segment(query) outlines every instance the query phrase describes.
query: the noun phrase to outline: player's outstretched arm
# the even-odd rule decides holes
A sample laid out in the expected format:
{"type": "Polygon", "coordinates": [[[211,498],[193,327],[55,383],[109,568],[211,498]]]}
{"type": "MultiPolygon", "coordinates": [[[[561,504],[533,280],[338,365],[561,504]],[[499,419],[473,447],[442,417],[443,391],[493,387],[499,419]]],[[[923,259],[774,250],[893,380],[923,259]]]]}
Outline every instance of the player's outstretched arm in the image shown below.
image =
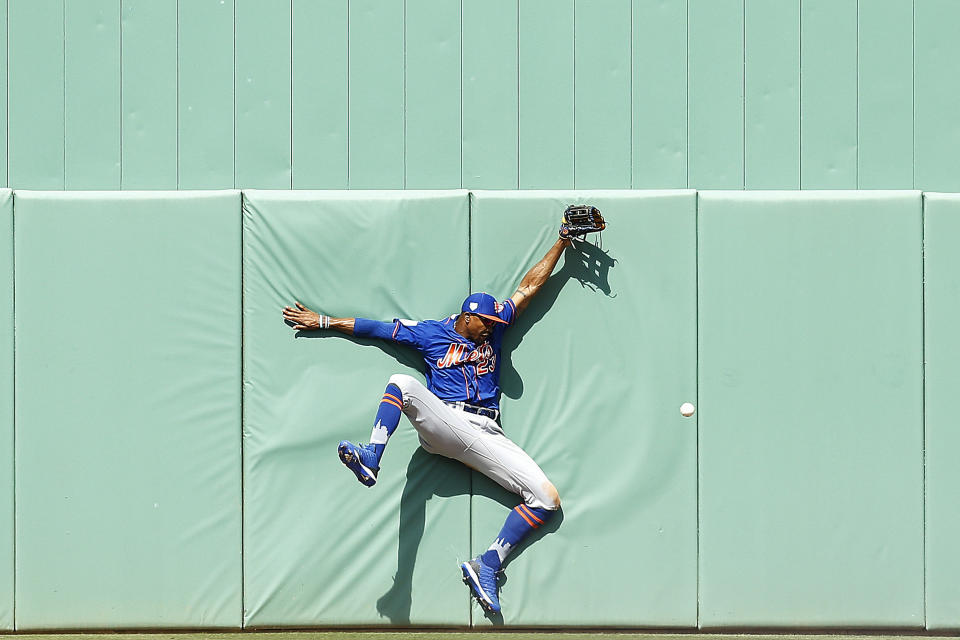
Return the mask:
{"type": "Polygon", "coordinates": [[[517,314],[522,313],[532,297],[536,295],[552,273],[556,266],[565,248],[572,243],[569,239],[559,238],[541,260],[532,267],[523,278],[517,290],[511,297],[516,307],[517,314]]]}
{"type": "Polygon", "coordinates": [[[354,335],[355,318],[333,318],[310,310],[299,302],[295,302],[296,308],[286,306],[283,310],[283,319],[292,324],[292,329],[296,331],[305,330],[330,329],[349,335],[354,335]]]}

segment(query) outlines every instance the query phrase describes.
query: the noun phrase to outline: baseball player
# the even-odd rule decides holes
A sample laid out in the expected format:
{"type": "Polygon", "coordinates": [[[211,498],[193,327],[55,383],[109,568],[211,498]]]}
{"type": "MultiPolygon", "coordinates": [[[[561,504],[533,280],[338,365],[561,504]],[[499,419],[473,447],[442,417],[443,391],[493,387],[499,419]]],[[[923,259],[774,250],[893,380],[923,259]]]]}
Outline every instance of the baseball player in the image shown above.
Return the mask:
{"type": "Polygon", "coordinates": [[[418,432],[420,444],[428,452],[454,459],[482,473],[523,499],[508,515],[501,531],[485,553],[460,565],[464,581],[481,606],[488,612],[499,612],[498,575],[507,556],[530,532],[544,525],[561,505],[557,490],[533,459],[505,435],[500,425],[500,352],[505,331],[512,325],[551,275],[571,237],[565,223],[558,239],[541,260],[526,273],[514,294],[500,304],[488,293],[473,293],[464,300],[459,313],[442,320],[380,322],[362,318],[334,318],[314,312],[298,302],[283,309],[283,317],[294,330],[334,330],[353,336],[384,339],[412,347],[422,353],[426,366],[426,386],[407,374],[393,375],[389,380],[374,419],[374,424],[368,444],[357,444],[344,440],[338,444],[339,459],[368,488],[375,484],[386,445],[399,424],[402,412],[418,432]]]}

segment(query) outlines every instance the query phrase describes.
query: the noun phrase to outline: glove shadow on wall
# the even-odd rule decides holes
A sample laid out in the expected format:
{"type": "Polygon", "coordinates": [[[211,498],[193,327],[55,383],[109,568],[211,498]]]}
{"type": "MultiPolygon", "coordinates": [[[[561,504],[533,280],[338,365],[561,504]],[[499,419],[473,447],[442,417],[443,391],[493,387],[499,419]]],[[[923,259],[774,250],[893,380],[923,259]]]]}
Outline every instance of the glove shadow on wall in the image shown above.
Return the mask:
{"type": "Polygon", "coordinates": [[[579,282],[582,287],[602,294],[613,299],[617,294],[612,291],[609,281],[609,271],[619,262],[606,251],[588,242],[582,241],[574,243],[564,251],[564,265],[550,277],[511,330],[506,333],[501,354],[502,364],[500,384],[503,394],[512,399],[519,399],[523,394],[523,381],[512,361],[512,352],[519,347],[528,331],[541,319],[545,316],[554,305],[564,287],[572,280],[579,282]]]}

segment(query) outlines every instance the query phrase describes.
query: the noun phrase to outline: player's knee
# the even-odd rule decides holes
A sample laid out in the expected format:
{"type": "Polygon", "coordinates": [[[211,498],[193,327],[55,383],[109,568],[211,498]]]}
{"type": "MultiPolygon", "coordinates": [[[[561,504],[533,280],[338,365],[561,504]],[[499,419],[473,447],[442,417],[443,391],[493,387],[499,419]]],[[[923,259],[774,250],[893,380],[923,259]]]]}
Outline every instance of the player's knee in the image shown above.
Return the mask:
{"type": "Polygon", "coordinates": [[[546,508],[552,510],[559,509],[561,502],[559,494],[556,488],[552,483],[546,482],[543,487],[546,499],[546,508]]]}
{"type": "Polygon", "coordinates": [[[407,394],[411,387],[411,385],[416,383],[416,379],[411,376],[404,374],[394,374],[389,378],[389,383],[397,386],[403,394],[407,394]]]}
{"type": "Polygon", "coordinates": [[[553,484],[546,480],[535,494],[535,501],[527,504],[529,506],[550,511],[555,511],[560,508],[560,498],[557,490],[553,484]]]}

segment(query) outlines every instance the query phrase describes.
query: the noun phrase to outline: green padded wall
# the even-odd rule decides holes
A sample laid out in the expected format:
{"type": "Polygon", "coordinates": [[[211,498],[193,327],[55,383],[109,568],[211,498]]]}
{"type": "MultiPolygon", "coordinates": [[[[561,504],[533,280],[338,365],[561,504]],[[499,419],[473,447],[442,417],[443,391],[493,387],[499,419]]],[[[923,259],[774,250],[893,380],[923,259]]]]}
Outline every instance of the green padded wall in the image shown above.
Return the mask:
{"type": "Polygon", "coordinates": [[[457,311],[468,290],[468,198],[466,192],[279,192],[247,191],[244,200],[244,470],[245,625],[254,627],[389,624],[468,624],[469,608],[457,564],[469,555],[470,477],[465,466],[421,452],[416,434],[405,417],[390,442],[376,486],[367,489],[340,463],[335,450],[340,439],[367,441],[383,389],[392,373],[420,374],[421,361],[415,352],[374,341],[360,341],[330,332],[297,335],[282,321],[281,308],[296,301],[334,316],[374,318],[441,318],[457,311]]]}
{"type": "Polygon", "coordinates": [[[700,622],[703,627],[745,626],[922,627],[924,623],[923,570],[923,503],[921,198],[919,192],[847,193],[700,192],[698,206],[700,579],[700,622]]]}
{"type": "MultiPolygon", "coordinates": [[[[612,224],[601,249],[589,244],[567,250],[561,264],[505,340],[501,375],[505,432],[539,463],[560,493],[564,511],[541,530],[543,538],[510,557],[501,591],[504,622],[517,625],[696,626],[696,417],[683,418],[678,409],[684,401],[696,402],[695,193],[687,191],[579,191],[510,193],[480,192],[472,194],[472,289],[490,292],[502,300],[513,293],[525,273],[555,241],[558,214],[571,202],[589,202],[601,208],[612,224]]],[[[475,473],[471,545],[474,555],[486,549],[519,499],[475,473]]],[[[474,606],[474,624],[487,624],[478,607],[474,606]]]]}
{"type": "Polygon", "coordinates": [[[14,406],[14,336],[13,325],[14,313],[13,210],[12,193],[5,189],[0,191],[0,319],[0,401],[0,467],[3,471],[0,477],[0,577],[0,629],[12,630],[14,626],[14,406]]]}
{"type": "Polygon", "coordinates": [[[240,196],[238,192],[160,193],[52,193],[26,191],[16,194],[16,471],[16,612],[18,628],[237,627],[241,623],[240,306],[240,196]]]}
{"type": "Polygon", "coordinates": [[[926,628],[933,630],[960,629],[960,587],[956,578],[960,571],[960,553],[955,542],[960,538],[960,516],[957,509],[957,497],[960,492],[960,472],[956,462],[960,447],[960,435],[957,431],[954,405],[960,382],[960,342],[956,331],[960,318],[960,261],[956,248],[960,238],[960,195],[925,193],[924,198],[925,351],[926,547],[926,628]]]}

